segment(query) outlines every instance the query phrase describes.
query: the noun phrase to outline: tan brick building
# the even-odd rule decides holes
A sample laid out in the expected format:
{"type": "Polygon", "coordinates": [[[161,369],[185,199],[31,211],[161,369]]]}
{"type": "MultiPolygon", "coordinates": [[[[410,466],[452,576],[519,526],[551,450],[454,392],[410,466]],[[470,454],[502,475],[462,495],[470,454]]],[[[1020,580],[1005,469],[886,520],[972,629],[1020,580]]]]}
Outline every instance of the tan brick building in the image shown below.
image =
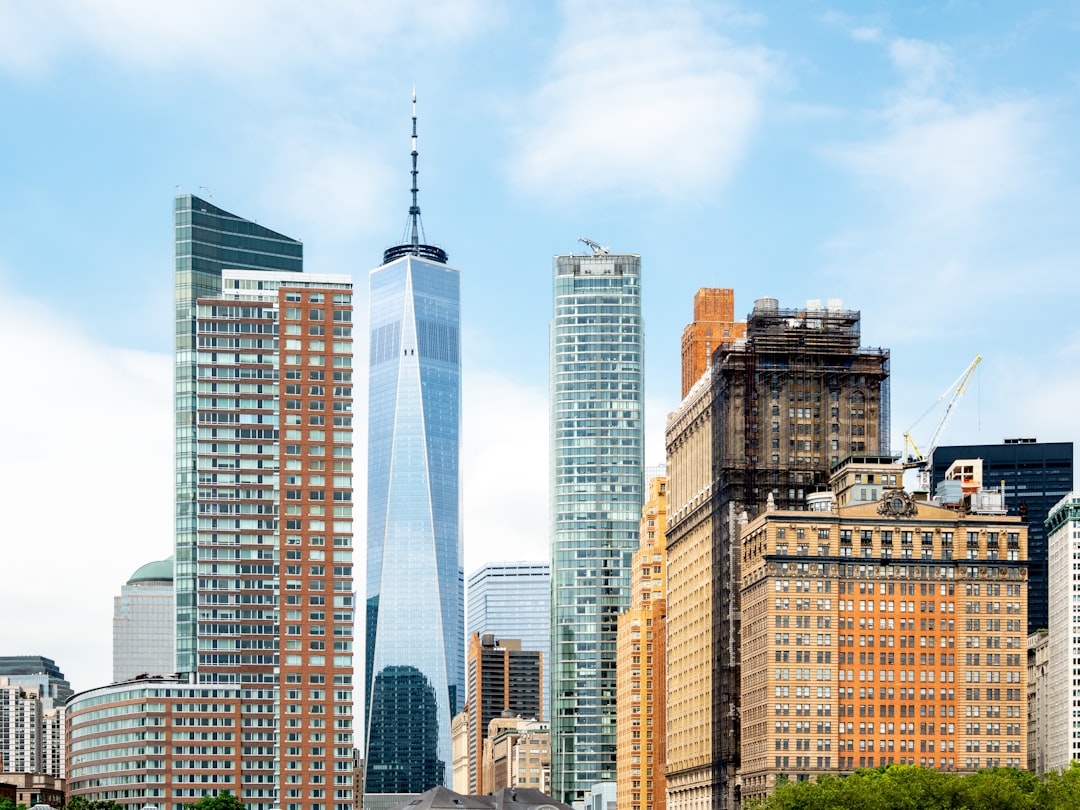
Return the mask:
{"type": "Polygon", "coordinates": [[[617,805],[624,810],[664,810],[666,803],[665,755],[666,659],[666,556],[667,488],[666,477],[655,477],[649,483],[649,496],[642,510],[641,544],[632,561],[630,608],[619,617],[617,653],[617,805]]]}
{"type": "Polygon", "coordinates": [[[768,510],[742,528],[742,610],[741,781],[743,799],[767,795],[780,773],[796,780],[895,763],[968,773],[987,767],[1027,768],[1026,526],[992,505],[981,513],[915,501],[901,490],[886,490],[880,501],[818,511],[768,510]]]}

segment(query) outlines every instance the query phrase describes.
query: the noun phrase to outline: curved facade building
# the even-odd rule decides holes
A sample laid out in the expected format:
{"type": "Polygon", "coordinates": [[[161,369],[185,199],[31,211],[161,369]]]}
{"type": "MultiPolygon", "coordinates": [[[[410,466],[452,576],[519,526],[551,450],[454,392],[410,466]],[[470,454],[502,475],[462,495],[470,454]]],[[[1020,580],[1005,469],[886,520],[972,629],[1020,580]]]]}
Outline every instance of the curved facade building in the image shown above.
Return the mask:
{"type": "Polygon", "coordinates": [[[551,723],[553,796],[569,805],[581,800],[594,783],[616,780],[616,652],[618,615],[629,606],[631,558],[638,546],[643,494],[643,329],[640,288],[640,256],[607,254],[601,249],[591,255],[555,256],[554,313],[551,329],[551,370],[550,374],[552,610],[551,651],[551,723]]]}
{"type": "Polygon", "coordinates": [[[155,678],[114,684],[75,694],[68,703],[68,768],[67,797],[80,796],[90,801],[109,800],[138,809],[149,803],[165,810],[182,810],[183,806],[225,789],[249,802],[271,806],[275,794],[274,771],[260,772],[242,759],[240,742],[241,726],[261,718],[241,717],[241,690],[201,685],[184,680],[155,678]]]}

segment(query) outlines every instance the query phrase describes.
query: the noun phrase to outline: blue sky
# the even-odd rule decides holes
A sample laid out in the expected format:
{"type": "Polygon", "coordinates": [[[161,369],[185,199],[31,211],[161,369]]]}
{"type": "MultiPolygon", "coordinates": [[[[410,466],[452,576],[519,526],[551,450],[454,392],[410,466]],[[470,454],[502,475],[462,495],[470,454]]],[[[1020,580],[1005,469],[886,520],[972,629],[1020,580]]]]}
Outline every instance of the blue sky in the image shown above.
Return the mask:
{"type": "MultiPolygon", "coordinates": [[[[664,416],[679,404],[679,339],[699,286],[733,286],[740,315],[763,295],[789,306],[836,296],[863,314],[863,343],[892,349],[894,451],[904,432],[979,353],[985,358],[944,437],[947,443],[1000,441],[1005,435],[1080,441],[1074,405],[1080,395],[1080,328],[1077,324],[1080,187],[1080,11],[1073,3],[621,3],[376,2],[88,3],[18,0],[0,5],[0,147],[5,158],[0,197],[0,334],[9,348],[3,363],[9,394],[1,408],[6,555],[17,555],[28,574],[5,589],[3,608],[40,603],[33,618],[3,632],[5,651],[53,656],[80,690],[109,680],[111,598],[137,566],[169,554],[171,541],[172,197],[179,187],[304,241],[307,270],[354,274],[363,312],[367,272],[402,234],[408,203],[409,96],[415,84],[419,100],[421,206],[428,240],[442,245],[463,272],[466,568],[470,571],[488,559],[546,557],[546,391],[552,255],[580,250],[579,235],[643,257],[647,353],[647,461],[662,460],[664,416]]],[[[915,428],[916,440],[928,438],[940,410],[915,428]]]]}

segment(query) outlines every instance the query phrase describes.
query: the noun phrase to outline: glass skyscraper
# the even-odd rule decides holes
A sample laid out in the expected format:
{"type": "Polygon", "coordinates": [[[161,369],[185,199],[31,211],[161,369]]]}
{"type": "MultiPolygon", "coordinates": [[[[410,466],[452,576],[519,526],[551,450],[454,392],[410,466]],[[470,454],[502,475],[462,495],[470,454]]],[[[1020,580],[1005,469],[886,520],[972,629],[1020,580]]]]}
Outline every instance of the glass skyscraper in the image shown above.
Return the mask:
{"type": "Polygon", "coordinates": [[[498,639],[517,639],[521,641],[521,649],[527,651],[541,651],[543,658],[543,719],[547,719],[550,708],[549,702],[551,615],[550,605],[551,587],[550,566],[548,562],[491,562],[469,575],[467,586],[467,636],[471,639],[474,634],[492,634],[498,639]]]}
{"type": "Polygon", "coordinates": [[[196,550],[197,545],[195,503],[197,486],[196,355],[196,301],[200,298],[218,296],[222,290],[221,275],[224,268],[301,273],[303,248],[301,242],[239,217],[191,194],[181,194],[174,199],[175,245],[175,506],[175,559],[177,671],[191,672],[196,670],[195,644],[196,550]]]}
{"type": "Polygon", "coordinates": [[[581,799],[592,784],[616,779],[616,652],[618,615],[629,606],[631,557],[638,547],[643,494],[643,329],[640,290],[640,256],[613,255],[596,245],[593,255],[556,255],[554,262],[554,314],[551,330],[550,411],[552,600],[551,683],[552,781],[554,797],[568,804],[581,799]]]}
{"type": "Polygon", "coordinates": [[[451,783],[451,718],[461,710],[464,697],[464,584],[460,518],[460,474],[461,390],[459,269],[447,265],[447,254],[439,247],[421,244],[416,181],[416,124],[414,96],[411,240],[385,251],[383,264],[370,273],[370,314],[366,638],[365,690],[367,707],[364,790],[371,794],[413,794],[451,783]]]}
{"type": "Polygon", "coordinates": [[[1049,554],[1045,522],[1049,513],[1059,500],[1072,491],[1074,450],[1072,442],[1040,442],[1030,439],[1007,439],[1001,444],[939,446],[931,456],[932,484],[934,488],[944,479],[946,470],[954,462],[961,459],[978,459],[982,460],[983,486],[991,488],[1003,483],[1008,514],[1022,516],[1028,527],[1028,634],[1049,627],[1048,560],[1049,554]]]}

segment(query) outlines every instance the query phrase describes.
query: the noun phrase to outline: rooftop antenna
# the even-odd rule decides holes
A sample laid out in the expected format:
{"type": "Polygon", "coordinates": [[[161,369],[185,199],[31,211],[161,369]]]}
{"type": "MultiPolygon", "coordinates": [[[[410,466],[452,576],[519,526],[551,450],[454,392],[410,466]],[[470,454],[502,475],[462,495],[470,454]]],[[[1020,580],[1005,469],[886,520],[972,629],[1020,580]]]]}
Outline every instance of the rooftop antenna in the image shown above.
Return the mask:
{"type": "Polygon", "coordinates": [[[212,192],[210,188],[205,186],[199,186],[200,191],[201,190],[205,190],[207,193],[207,198],[208,200],[212,200],[212,192]]]}
{"type": "Polygon", "coordinates": [[[416,91],[414,86],[412,94],[411,173],[412,180],[411,191],[411,200],[405,232],[403,236],[403,244],[384,250],[384,264],[406,255],[414,255],[445,264],[448,260],[448,254],[440,247],[424,244],[426,237],[423,228],[421,213],[418,203],[418,167],[416,91]]]}
{"type": "Polygon", "coordinates": [[[412,180],[411,195],[411,205],[409,211],[409,215],[411,222],[411,243],[415,249],[420,243],[419,235],[422,228],[421,214],[418,202],[418,175],[417,122],[416,91],[414,85],[412,96],[412,122],[411,155],[412,166],[411,173],[412,180]]]}
{"type": "Polygon", "coordinates": [[[579,237],[579,241],[585,244],[592,249],[594,255],[608,255],[610,252],[610,247],[606,247],[585,237],[579,237]]]}

